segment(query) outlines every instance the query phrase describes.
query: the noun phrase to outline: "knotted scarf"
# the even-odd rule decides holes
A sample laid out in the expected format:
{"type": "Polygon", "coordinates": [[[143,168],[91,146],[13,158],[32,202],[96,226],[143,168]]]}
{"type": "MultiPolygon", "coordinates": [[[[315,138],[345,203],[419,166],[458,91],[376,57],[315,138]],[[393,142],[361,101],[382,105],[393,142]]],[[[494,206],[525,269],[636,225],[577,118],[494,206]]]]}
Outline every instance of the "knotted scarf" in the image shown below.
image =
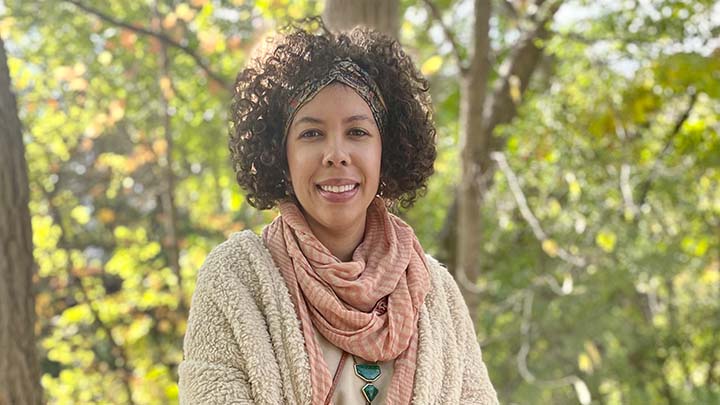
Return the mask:
{"type": "Polygon", "coordinates": [[[417,326],[420,308],[430,287],[428,265],[422,248],[411,227],[396,216],[388,212],[382,199],[376,196],[367,211],[364,239],[353,253],[351,262],[341,262],[314,236],[298,206],[290,201],[279,204],[280,215],[263,230],[263,239],[281,273],[288,288],[300,321],[310,364],[313,404],[320,404],[324,402],[332,384],[332,377],[314,333],[313,326],[333,345],[370,362],[394,360],[394,370],[387,397],[387,404],[409,404],[411,399],[416,363],[418,337],[417,326]]]}

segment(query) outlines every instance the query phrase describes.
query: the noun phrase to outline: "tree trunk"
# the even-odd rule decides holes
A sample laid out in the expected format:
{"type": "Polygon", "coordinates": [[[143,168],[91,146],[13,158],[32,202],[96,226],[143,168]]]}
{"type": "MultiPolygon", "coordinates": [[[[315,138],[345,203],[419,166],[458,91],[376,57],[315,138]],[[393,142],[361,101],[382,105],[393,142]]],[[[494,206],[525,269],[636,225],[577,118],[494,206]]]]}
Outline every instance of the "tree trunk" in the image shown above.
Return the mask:
{"type": "MultiPolygon", "coordinates": [[[[558,0],[547,4],[534,29],[527,31],[516,44],[501,69],[491,94],[486,97],[489,63],[488,23],[491,13],[490,2],[486,0],[476,0],[474,32],[475,43],[470,66],[464,73],[461,91],[461,127],[460,131],[461,165],[461,179],[456,193],[456,197],[449,210],[444,227],[442,244],[448,255],[455,253],[455,259],[447,262],[451,269],[454,264],[456,279],[463,288],[464,295],[472,314],[477,297],[474,287],[480,273],[483,229],[481,210],[485,193],[491,187],[495,166],[490,158],[491,152],[504,150],[505,140],[494,136],[494,131],[497,126],[511,121],[517,115],[517,108],[543,53],[540,40],[546,40],[549,35],[546,25],[553,17],[563,2],[558,0]]],[[[546,0],[538,0],[536,4],[541,8],[546,0]]]]}
{"type": "Polygon", "coordinates": [[[332,30],[348,30],[358,25],[366,26],[387,34],[394,38],[398,38],[399,14],[399,0],[327,0],[326,3],[323,18],[327,26],[332,30]]]}
{"type": "Polygon", "coordinates": [[[10,90],[10,81],[3,41],[0,37],[0,405],[11,405],[40,404],[42,400],[39,365],[36,356],[34,333],[35,314],[32,281],[34,265],[32,251],[32,235],[29,208],[29,190],[24,148],[15,97],[10,90]]]}
{"type": "Polygon", "coordinates": [[[483,182],[487,168],[484,162],[487,158],[490,139],[477,131],[483,127],[483,107],[485,103],[489,66],[488,56],[490,48],[489,37],[489,24],[491,12],[491,3],[486,0],[476,0],[474,7],[474,41],[472,55],[468,69],[464,71],[461,84],[460,139],[461,161],[461,171],[457,202],[457,234],[455,272],[455,278],[463,288],[465,299],[473,315],[477,301],[477,294],[474,294],[471,287],[478,278],[482,229],[480,211],[483,192],[483,182]]]}

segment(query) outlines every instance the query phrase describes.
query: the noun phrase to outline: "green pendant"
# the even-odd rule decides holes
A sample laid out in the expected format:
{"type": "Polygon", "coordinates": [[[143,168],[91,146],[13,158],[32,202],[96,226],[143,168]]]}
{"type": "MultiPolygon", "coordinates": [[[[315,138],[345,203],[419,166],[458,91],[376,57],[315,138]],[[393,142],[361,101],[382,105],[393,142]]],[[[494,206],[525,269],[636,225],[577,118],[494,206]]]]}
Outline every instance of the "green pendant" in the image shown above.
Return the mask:
{"type": "Polygon", "coordinates": [[[355,364],[354,368],[356,375],[366,382],[368,383],[373,382],[378,379],[381,373],[381,370],[378,364],[355,364]]]}
{"type": "Polygon", "coordinates": [[[371,403],[375,398],[378,395],[379,391],[374,385],[370,384],[366,384],[362,389],[363,394],[368,403],[371,403]]]}

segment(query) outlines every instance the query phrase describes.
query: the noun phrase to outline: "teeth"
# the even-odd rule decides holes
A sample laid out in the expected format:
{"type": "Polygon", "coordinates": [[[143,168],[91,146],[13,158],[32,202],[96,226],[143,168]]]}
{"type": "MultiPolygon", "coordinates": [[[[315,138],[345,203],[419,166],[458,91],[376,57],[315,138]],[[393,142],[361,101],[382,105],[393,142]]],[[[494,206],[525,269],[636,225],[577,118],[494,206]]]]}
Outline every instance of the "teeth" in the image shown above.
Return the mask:
{"type": "Polygon", "coordinates": [[[353,185],[333,186],[320,186],[320,187],[323,191],[335,193],[340,193],[349,191],[355,188],[355,187],[354,183],[353,185]]]}

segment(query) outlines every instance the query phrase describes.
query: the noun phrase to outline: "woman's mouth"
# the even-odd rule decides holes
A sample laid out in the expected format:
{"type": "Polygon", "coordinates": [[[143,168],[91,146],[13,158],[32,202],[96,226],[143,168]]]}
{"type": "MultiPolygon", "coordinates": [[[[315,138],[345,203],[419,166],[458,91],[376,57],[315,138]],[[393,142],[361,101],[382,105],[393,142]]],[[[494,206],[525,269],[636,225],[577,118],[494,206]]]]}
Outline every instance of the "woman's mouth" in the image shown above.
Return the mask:
{"type": "Polygon", "coordinates": [[[338,203],[345,202],[349,200],[354,197],[359,189],[359,182],[354,184],[350,184],[337,186],[323,185],[324,186],[318,185],[316,186],[320,195],[325,199],[333,203],[338,203]]]}

